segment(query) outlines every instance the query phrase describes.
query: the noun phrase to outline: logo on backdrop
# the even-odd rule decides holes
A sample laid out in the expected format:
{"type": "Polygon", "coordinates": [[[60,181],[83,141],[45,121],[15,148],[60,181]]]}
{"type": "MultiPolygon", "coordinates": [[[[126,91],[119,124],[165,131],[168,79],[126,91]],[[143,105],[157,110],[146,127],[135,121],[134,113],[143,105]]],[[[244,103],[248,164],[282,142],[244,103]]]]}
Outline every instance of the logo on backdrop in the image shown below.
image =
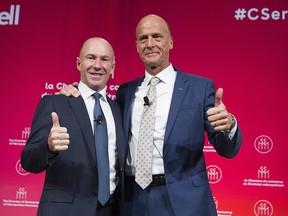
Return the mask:
{"type": "Polygon", "coordinates": [[[16,162],[16,167],[15,165],[16,171],[17,173],[22,176],[25,176],[29,174],[29,172],[27,172],[22,168],[21,164],[20,159],[16,162]]]}
{"type": "Polygon", "coordinates": [[[258,178],[265,179],[269,179],[270,177],[270,172],[267,168],[267,166],[261,166],[258,170],[258,178]]]}
{"type": "Polygon", "coordinates": [[[262,154],[265,154],[270,152],[273,148],[273,143],[272,139],[268,136],[265,135],[261,135],[257,137],[254,142],[254,146],[256,150],[257,151],[262,154]]]}
{"type": "Polygon", "coordinates": [[[25,146],[27,140],[29,136],[31,131],[30,127],[26,127],[22,130],[21,134],[21,138],[19,139],[20,138],[16,139],[9,139],[9,145],[18,146],[25,146]]]}
{"type": "Polygon", "coordinates": [[[11,5],[9,11],[6,11],[0,12],[0,25],[17,25],[19,24],[20,14],[20,5],[11,5]]]}
{"type": "Polygon", "coordinates": [[[222,173],[221,169],[217,166],[215,165],[211,165],[207,167],[207,171],[209,183],[214,184],[218,183],[222,178],[222,173]]]}
{"type": "Polygon", "coordinates": [[[27,190],[26,192],[25,188],[19,188],[19,189],[16,193],[16,199],[27,199],[27,190]]]}
{"type": "Polygon", "coordinates": [[[276,180],[270,179],[270,171],[267,166],[260,166],[258,170],[257,171],[257,178],[251,179],[252,178],[246,179],[244,179],[243,186],[261,187],[274,187],[283,188],[284,186],[284,181],[282,180],[276,180]]]}
{"type": "Polygon", "coordinates": [[[273,214],[273,207],[271,203],[269,201],[265,200],[259,200],[254,206],[254,210],[255,216],[272,216],[273,214]]]}
{"type": "Polygon", "coordinates": [[[36,207],[37,209],[39,202],[37,201],[31,201],[27,200],[28,193],[24,187],[20,187],[16,192],[16,196],[15,199],[3,199],[3,206],[22,207],[36,207]]]}

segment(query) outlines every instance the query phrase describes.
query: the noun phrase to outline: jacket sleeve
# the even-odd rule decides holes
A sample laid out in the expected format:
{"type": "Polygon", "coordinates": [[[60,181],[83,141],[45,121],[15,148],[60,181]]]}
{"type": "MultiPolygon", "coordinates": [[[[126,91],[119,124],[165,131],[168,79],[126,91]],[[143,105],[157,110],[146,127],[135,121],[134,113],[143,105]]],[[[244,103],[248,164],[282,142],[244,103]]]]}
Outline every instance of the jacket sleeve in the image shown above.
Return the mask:
{"type": "MultiPolygon", "coordinates": [[[[208,120],[207,115],[205,118],[205,128],[208,135],[209,142],[212,144],[219,155],[224,157],[231,158],[235,157],[239,151],[242,143],[242,133],[238,123],[236,134],[235,132],[235,134],[232,140],[226,135],[222,132],[216,132],[210,124],[208,120]]],[[[215,92],[214,85],[213,81],[210,80],[207,85],[205,97],[205,109],[206,111],[210,108],[214,107],[215,101],[215,92]]]]}

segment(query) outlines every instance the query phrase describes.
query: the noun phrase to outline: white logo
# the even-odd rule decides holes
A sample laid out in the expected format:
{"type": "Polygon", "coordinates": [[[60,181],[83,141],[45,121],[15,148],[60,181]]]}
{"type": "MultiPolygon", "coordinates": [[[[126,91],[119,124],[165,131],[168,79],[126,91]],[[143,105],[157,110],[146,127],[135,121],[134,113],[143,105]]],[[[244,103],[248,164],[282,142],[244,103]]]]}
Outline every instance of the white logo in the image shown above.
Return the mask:
{"type": "Polygon", "coordinates": [[[28,173],[30,172],[26,172],[22,167],[20,162],[20,158],[16,163],[16,169],[17,173],[23,176],[30,174],[28,173]]]}
{"type": "Polygon", "coordinates": [[[271,138],[265,135],[261,135],[257,137],[254,143],[254,146],[256,150],[260,153],[264,154],[268,153],[272,150],[273,146],[273,143],[271,138]]]}
{"type": "Polygon", "coordinates": [[[30,127],[25,127],[23,131],[22,132],[22,139],[27,139],[29,137],[30,133],[31,132],[30,127]]]}
{"type": "Polygon", "coordinates": [[[13,5],[11,5],[10,8],[10,12],[5,12],[7,11],[1,12],[0,13],[0,25],[18,25],[19,23],[20,9],[20,5],[16,5],[16,7],[13,5]]]}
{"type": "Polygon", "coordinates": [[[266,178],[268,178],[269,180],[270,176],[270,171],[266,169],[268,168],[265,166],[261,166],[259,170],[258,171],[258,178],[263,178],[261,179],[266,178]]]}
{"type": "Polygon", "coordinates": [[[272,216],[273,212],[273,207],[271,203],[266,200],[259,200],[254,206],[254,210],[255,216],[272,216]]]}
{"type": "Polygon", "coordinates": [[[16,199],[27,199],[27,191],[25,191],[25,188],[19,188],[17,192],[16,190],[16,199]]]}
{"type": "Polygon", "coordinates": [[[209,182],[209,183],[214,184],[219,182],[222,178],[222,172],[220,168],[218,166],[214,165],[211,165],[207,167],[207,171],[209,182]]]}

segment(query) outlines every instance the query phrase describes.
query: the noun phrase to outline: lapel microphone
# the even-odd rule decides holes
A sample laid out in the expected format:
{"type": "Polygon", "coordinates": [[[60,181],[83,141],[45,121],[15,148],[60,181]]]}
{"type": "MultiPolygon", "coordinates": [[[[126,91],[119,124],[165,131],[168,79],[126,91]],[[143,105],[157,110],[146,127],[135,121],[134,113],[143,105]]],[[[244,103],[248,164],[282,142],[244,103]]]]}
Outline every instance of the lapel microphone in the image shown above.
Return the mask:
{"type": "Polygon", "coordinates": [[[103,119],[103,115],[99,115],[96,120],[95,118],[94,121],[96,121],[98,125],[102,123],[103,119]]]}
{"type": "Polygon", "coordinates": [[[143,97],[144,102],[144,106],[147,106],[145,105],[149,106],[150,104],[148,96],[144,96],[146,97],[143,97]]]}

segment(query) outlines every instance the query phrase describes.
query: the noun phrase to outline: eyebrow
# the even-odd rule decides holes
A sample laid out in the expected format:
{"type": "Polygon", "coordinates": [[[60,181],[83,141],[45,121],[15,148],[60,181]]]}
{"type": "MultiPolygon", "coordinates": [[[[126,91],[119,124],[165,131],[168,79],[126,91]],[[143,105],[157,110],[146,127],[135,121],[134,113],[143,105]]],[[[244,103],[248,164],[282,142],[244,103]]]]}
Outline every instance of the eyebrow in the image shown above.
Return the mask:
{"type": "MultiPolygon", "coordinates": [[[[152,35],[151,33],[152,37],[159,37],[157,36],[163,37],[163,34],[161,33],[152,33],[152,35]]],[[[144,35],[142,35],[138,37],[138,40],[140,40],[148,37],[148,35],[146,34],[144,35]]]]}

